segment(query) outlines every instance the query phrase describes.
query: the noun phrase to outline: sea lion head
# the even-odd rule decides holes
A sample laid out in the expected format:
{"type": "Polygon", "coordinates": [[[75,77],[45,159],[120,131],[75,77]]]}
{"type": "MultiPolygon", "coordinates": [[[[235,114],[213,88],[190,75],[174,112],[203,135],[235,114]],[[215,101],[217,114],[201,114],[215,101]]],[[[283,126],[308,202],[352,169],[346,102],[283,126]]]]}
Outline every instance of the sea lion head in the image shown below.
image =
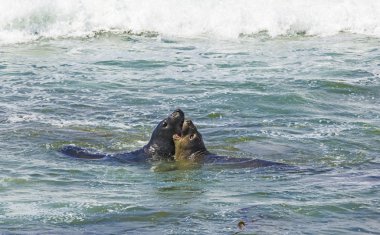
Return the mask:
{"type": "Polygon", "coordinates": [[[185,120],[182,126],[182,130],[181,135],[175,134],[173,136],[175,147],[175,160],[188,160],[196,162],[201,161],[203,156],[208,152],[204,144],[202,136],[198,131],[194,124],[191,120],[185,120]]]}
{"type": "Polygon", "coordinates": [[[149,143],[145,147],[146,151],[148,151],[148,154],[152,156],[154,160],[161,159],[170,159],[173,157],[175,150],[174,143],[172,137],[175,134],[181,134],[181,131],[184,120],[184,113],[181,109],[177,109],[166,118],[164,119],[157,125],[152,134],[149,143]]]}

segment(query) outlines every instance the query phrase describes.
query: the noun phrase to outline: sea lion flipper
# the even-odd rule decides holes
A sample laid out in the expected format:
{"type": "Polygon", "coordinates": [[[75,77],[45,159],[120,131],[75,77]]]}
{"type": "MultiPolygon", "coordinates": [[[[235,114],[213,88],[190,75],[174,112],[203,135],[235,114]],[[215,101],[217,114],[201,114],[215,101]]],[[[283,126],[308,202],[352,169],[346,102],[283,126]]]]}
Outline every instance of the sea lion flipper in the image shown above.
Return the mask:
{"type": "Polygon", "coordinates": [[[100,160],[105,159],[107,155],[102,153],[96,152],[92,152],[91,150],[73,145],[68,145],[63,147],[58,151],[68,156],[76,158],[94,160],[100,160]]]}

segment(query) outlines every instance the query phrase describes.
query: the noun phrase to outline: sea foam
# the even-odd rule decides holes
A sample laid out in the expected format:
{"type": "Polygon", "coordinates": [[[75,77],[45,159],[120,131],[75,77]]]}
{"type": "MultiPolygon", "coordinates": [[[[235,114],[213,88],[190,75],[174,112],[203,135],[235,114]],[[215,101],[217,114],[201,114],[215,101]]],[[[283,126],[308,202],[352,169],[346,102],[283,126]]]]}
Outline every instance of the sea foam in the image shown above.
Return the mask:
{"type": "Polygon", "coordinates": [[[160,1],[150,0],[111,0],[107,1],[97,0],[33,0],[1,0],[0,5],[0,44],[25,42],[42,38],[73,37],[90,37],[96,35],[96,32],[137,33],[152,32],[167,36],[175,36],[191,38],[198,37],[207,37],[219,39],[234,39],[244,35],[254,35],[263,32],[272,37],[280,36],[307,35],[326,36],[344,32],[380,37],[380,1],[376,0],[257,0],[204,0],[164,0],[160,1]]]}

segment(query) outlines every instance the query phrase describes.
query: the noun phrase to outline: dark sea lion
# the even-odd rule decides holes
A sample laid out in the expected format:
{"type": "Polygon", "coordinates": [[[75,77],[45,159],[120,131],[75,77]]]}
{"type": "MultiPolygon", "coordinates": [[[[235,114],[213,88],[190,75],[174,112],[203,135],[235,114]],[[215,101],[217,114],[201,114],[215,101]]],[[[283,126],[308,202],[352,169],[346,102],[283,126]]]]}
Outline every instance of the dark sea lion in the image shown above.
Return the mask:
{"type": "Polygon", "coordinates": [[[157,125],[152,134],[148,144],[141,148],[132,152],[111,154],[97,152],[93,150],[71,145],[65,146],[58,151],[72,157],[84,159],[99,160],[107,159],[116,160],[124,162],[138,162],[152,160],[172,160],[174,155],[175,149],[172,136],[176,134],[181,134],[184,120],[184,112],[178,108],[171,114],[157,125]]]}
{"type": "Polygon", "coordinates": [[[186,166],[193,164],[193,165],[206,164],[210,164],[228,167],[237,167],[241,168],[248,167],[253,168],[273,166],[288,166],[285,164],[258,159],[244,158],[236,158],[225,156],[220,156],[210,153],[205,146],[202,136],[197,129],[191,120],[185,120],[183,124],[181,135],[175,134],[173,136],[175,147],[175,154],[174,158],[177,162],[181,163],[186,166]]]}

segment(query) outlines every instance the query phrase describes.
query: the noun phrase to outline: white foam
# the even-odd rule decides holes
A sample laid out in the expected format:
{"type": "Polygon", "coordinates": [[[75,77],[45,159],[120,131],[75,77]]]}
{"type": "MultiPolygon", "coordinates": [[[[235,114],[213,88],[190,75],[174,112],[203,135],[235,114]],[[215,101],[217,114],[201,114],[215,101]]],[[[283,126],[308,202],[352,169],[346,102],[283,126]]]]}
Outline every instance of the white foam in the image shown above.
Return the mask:
{"type": "Polygon", "coordinates": [[[77,127],[84,126],[91,127],[103,126],[115,128],[123,130],[131,129],[131,126],[122,123],[106,122],[103,121],[99,122],[95,121],[79,120],[50,120],[52,119],[45,121],[49,124],[60,128],[69,127],[73,127],[71,126],[77,127]]]}
{"type": "Polygon", "coordinates": [[[24,42],[40,38],[73,37],[93,36],[96,31],[109,31],[116,32],[131,31],[137,33],[151,31],[164,35],[186,37],[207,37],[227,39],[237,38],[242,34],[255,34],[264,30],[271,36],[300,34],[325,36],[337,34],[342,31],[380,37],[380,1],[376,0],[258,0],[181,0],[164,0],[160,1],[150,0],[63,0],[1,0],[0,5],[0,44],[24,42]]]}
{"type": "Polygon", "coordinates": [[[31,122],[36,121],[41,119],[42,118],[35,114],[13,114],[9,116],[7,120],[8,120],[9,123],[14,123],[27,122],[31,122]]]}
{"type": "Polygon", "coordinates": [[[122,123],[110,121],[99,121],[77,120],[72,120],[54,119],[50,117],[46,116],[42,114],[30,113],[15,113],[8,116],[7,122],[12,123],[24,123],[35,122],[48,124],[59,128],[74,127],[78,127],[82,126],[93,127],[101,126],[110,127],[122,130],[127,130],[132,128],[130,125],[122,123]]]}

